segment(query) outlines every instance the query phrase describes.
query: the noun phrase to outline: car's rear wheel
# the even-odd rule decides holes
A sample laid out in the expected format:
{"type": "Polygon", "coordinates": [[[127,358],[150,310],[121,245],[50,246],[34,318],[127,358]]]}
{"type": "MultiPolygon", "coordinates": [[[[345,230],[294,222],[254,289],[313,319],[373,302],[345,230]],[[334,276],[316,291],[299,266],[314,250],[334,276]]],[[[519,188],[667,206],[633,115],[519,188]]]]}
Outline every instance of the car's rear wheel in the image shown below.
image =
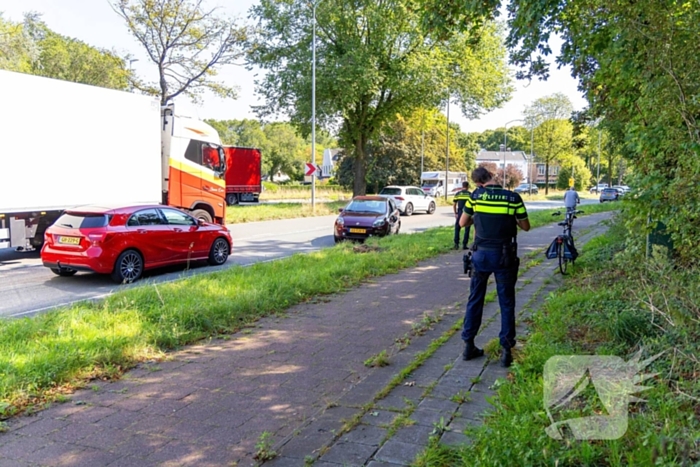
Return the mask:
{"type": "Polygon", "coordinates": [[[111,277],[116,283],[130,283],[136,281],[142,276],[144,269],[143,257],[136,250],[130,249],[121,253],[117,259],[111,277]]]}
{"type": "Polygon", "coordinates": [[[191,212],[192,216],[199,220],[201,220],[207,223],[212,223],[213,221],[212,217],[208,211],[201,209],[197,209],[191,212]]]}
{"type": "Polygon", "coordinates": [[[342,240],[342,238],[340,237],[334,236],[334,243],[337,244],[341,242],[342,240]]]}
{"type": "Polygon", "coordinates": [[[55,274],[62,277],[69,277],[75,275],[78,271],[73,269],[62,267],[58,267],[60,268],[51,268],[51,271],[55,274]]]}
{"type": "Polygon", "coordinates": [[[412,204],[413,203],[408,203],[405,208],[404,213],[405,216],[410,216],[413,214],[414,208],[412,204]]]}
{"type": "Polygon", "coordinates": [[[216,266],[224,264],[227,260],[230,253],[230,247],[227,241],[223,238],[219,236],[213,243],[210,249],[208,260],[208,264],[216,266]]]}
{"type": "Polygon", "coordinates": [[[430,214],[434,214],[434,213],[436,209],[436,203],[431,201],[428,208],[427,213],[430,214]]]}
{"type": "Polygon", "coordinates": [[[227,204],[230,206],[238,204],[238,197],[236,194],[232,193],[228,194],[227,193],[226,200],[227,204]]]}

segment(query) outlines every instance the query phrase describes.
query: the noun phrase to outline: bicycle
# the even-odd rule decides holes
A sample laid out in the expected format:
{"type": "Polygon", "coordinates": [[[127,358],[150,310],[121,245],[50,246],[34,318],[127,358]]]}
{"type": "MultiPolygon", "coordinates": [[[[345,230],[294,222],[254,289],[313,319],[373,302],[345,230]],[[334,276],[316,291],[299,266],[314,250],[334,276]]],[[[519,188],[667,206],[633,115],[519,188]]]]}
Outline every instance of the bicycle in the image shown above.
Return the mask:
{"type": "MultiPolygon", "coordinates": [[[[547,251],[547,257],[550,259],[558,258],[559,269],[562,275],[566,274],[568,263],[573,263],[578,255],[574,245],[574,239],[572,234],[573,222],[577,214],[583,214],[582,210],[567,209],[565,216],[565,220],[556,224],[564,227],[562,234],[557,236],[550,246],[547,251]]],[[[552,216],[558,216],[562,213],[559,211],[552,213],[552,216]]]]}

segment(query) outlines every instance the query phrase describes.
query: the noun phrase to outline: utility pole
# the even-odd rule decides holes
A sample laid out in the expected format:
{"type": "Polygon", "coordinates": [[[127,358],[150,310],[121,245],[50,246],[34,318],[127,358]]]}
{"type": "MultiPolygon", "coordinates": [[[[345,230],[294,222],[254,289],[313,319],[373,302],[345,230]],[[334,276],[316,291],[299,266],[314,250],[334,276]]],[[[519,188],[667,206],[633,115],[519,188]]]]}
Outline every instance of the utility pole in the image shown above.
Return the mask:
{"type": "Polygon", "coordinates": [[[447,124],[446,131],[447,129],[446,138],[446,155],[445,182],[443,186],[445,200],[447,200],[448,196],[447,192],[449,172],[449,132],[450,134],[449,127],[449,119],[450,97],[448,92],[447,109],[447,124]]]}
{"type": "MultiPolygon", "coordinates": [[[[315,162],[316,158],[316,147],[315,149],[316,137],[315,133],[316,125],[315,98],[316,61],[316,8],[320,0],[316,0],[313,4],[312,47],[312,141],[311,145],[312,157],[312,165],[316,166],[315,162]]],[[[316,173],[314,172],[311,177],[312,177],[311,198],[312,211],[315,210],[315,189],[316,173]]]]}
{"type": "Polygon", "coordinates": [[[423,171],[424,173],[424,147],[425,113],[425,109],[422,109],[422,121],[421,144],[421,162],[419,178],[419,186],[421,186],[422,176],[423,171]]]}

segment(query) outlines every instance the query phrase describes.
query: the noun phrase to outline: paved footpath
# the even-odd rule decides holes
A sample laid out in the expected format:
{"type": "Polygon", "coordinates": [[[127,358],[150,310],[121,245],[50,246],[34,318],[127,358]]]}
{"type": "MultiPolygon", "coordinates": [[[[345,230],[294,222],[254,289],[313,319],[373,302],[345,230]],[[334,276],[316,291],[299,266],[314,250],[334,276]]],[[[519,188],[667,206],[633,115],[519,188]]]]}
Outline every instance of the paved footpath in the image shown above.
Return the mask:
{"type": "MultiPolygon", "coordinates": [[[[165,361],[144,363],[115,382],[96,382],[70,396],[67,401],[37,413],[12,420],[7,432],[0,434],[0,466],[216,466],[354,466],[407,465],[424,449],[431,435],[439,435],[444,443],[467,443],[462,431],[465,426],[478,422],[480,414],[490,407],[485,398],[493,394],[492,383],[508,372],[485,358],[467,362],[461,360],[462,343],[457,332],[439,347],[429,345],[452,329],[462,318],[470,280],[462,273],[461,250],[425,261],[415,267],[371,281],[347,292],[293,307],[283,315],[269,317],[227,339],[210,340],[169,354],[165,361]],[[428,349],[433,349],[429,357],[401,381],[395,377],[428,349]],[[389,366],[369,367],[363,363],[384,351],[389,366]],[[398,416],[410,417],[414,424],[401,428],[388,429],[398,416]],[[275,455],[263,462],[260,455],[275,451],[275,455]]],[[[546,259],[536,266],[522,261],[518,297],[518,334],[526,332],[522,319],[535,309],[540,298],[556,286],[555,263],[546,259]]],[[[531,252],[542,252],[561,229],[554,224],[519,235],[521,259],[531,252]]],[[[601,221],[610,214],[599,214],[578,218],[575,225],[578,246],[605,229],[601,221]]],[[[485,307],[485,321],[476,344],[483,345],[499,334],[497,301],[485,307]]]]}

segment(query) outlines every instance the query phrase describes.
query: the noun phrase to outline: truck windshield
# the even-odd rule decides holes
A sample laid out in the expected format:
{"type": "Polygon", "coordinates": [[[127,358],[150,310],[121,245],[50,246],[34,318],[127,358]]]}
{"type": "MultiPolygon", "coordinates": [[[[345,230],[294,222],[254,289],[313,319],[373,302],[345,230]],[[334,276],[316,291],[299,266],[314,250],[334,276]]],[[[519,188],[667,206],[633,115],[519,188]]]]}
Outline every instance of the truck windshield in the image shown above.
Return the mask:
{"type": "Polygon", "coordinates": [[[436,186],[438,183],[438,181],[436,180],[427,180],[423,181],[423,186],[428,187],[436,186]]]}

